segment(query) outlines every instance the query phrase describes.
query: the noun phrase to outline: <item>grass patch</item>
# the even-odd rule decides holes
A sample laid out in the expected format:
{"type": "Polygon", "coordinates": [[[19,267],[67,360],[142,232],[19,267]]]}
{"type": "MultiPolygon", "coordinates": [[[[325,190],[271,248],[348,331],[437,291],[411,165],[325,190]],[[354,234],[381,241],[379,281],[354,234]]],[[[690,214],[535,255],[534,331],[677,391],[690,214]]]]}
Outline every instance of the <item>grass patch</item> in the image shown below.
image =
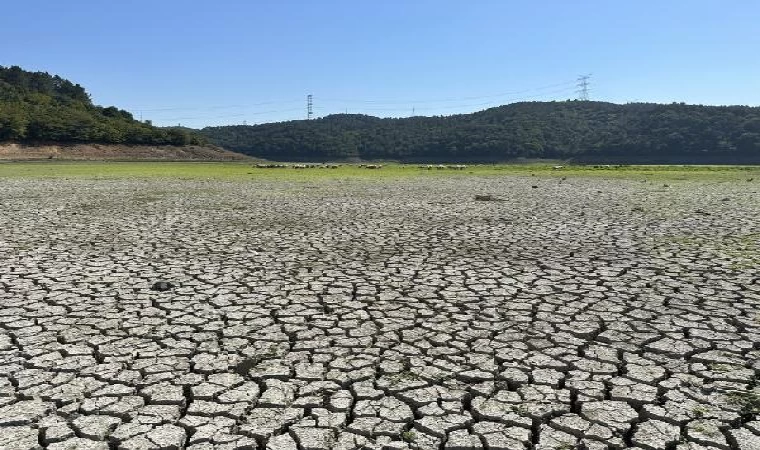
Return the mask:
{"type": "Polygon", "coordinates": [[[401,433],[401,439],[406,442],[415,442],[416,440],[416,435],[414,431],[408,430],[401,433]]]}
{"type": "Polygon", "coordinates": [[[408,370],[407,370],[394,374],[388,375],[388,380],[391,385],[396,385],[402,382],[409,381],[416,381],[422,378],[418,375],[408,370]]]}
{"type": "Polygon", "coordinates": [[[326,179],[378,179],[420,177],[453,177],[510,175],[538,177],[556,179],[576,177],[628,178],[652,182],[667,180],[673,182],[706,179],[743,181],[755,177],[760,180],[760,166],[579,166],[570,165],[558,170],[547,164],[495,164],[469,165],[466,170],[427,170],[411,164],[389,164],[378,170],[363,169],[355,165],[342,165],[336,169],[322,169],[316,168],[304,169],[282,168],[272,169],[258,168],[249,162],[96,162],[66,161],[37,161],[33,162],[0,162],[0,178],[69,178],[80,179],[164,178],[187,179],[218,179],[241,180],[264,179],[307,181],[326,179]]]}
{"type": "Polygon", "coordinates": [[[727,267],[733,270],[745,270],[760,266],[760,254],[757,249],[760,244],[760,234],[756,233],[715,237],[684,235],[672,235],[655,237],[652,243],[659,246],[670,244],[684,250],[710,252],[715,258],[731,260],[727,267]]]}
{"type": "Polygon", "coordinates": [[[697,406],[692,409],[692,414],[695,418],[699,419],[704,417],[707,412],[709,412],[709,410],[707,407],[700,405],[701,406],[697,406]]]}
{"type": "Polygon", "coordinates": [[[736,368],[736,367],[728,364],[716,363],[712,363],[708,365],[709,369],[714,372],[725,373],[731,372],[737,369],[736,368]]]}
{"type": "Polygon", "coordinates": [[[760,393],[753,391],[734,391],[727,394],[728,403],[739,407],[742,414],[749,414],[751,415],[760,414],[760,393]]]}

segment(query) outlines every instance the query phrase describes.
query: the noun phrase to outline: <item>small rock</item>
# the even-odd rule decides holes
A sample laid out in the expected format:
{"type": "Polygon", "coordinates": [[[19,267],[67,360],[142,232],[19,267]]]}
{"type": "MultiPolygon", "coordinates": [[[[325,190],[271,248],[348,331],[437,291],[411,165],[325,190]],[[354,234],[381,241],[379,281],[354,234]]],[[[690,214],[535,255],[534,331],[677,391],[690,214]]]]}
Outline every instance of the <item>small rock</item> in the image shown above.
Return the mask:
{"type": "Polygon", "coordinates": [[[172,290],[175,286],[171,282],[163,281],[160,281],[156,282],[152,285],[151,290],[156,291],[162,292],[172,290]]]}

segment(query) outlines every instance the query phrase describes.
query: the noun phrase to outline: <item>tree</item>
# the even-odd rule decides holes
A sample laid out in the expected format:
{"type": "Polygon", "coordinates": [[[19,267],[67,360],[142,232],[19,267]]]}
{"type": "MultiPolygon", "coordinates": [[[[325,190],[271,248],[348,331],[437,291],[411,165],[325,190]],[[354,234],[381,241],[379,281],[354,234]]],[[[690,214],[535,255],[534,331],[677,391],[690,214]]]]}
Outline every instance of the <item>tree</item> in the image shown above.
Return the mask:
{"type": "Polygon", "coordinates": [[[273,159],[312,160],[361,157],[367,159],[394,159],[404,161],[500,161],[520,157],[575,159],[580,161],[659,162],[704,162],[739,161],[760,163],[760,153],[755,147],[760,144],[760,108],[743,106],[713,107],[677,103],[668,105],[638,103],[623,105],[600,102],[527,102],[511,104],[474,113],[442,117],[415,117],[400,119],[383,119],[362,115],[339,114],[308,121],[296,121],[249,126],[207,127],[200,131],[212,142],[226,148],[254,156],[273,159]]]}
{"type": "Polygon", "coordinates": [[[92,104],[89,95],[81,86],[59,77],[42,72],[27,72],[16,66],[7,68],[0,66],[0,141],[19,141],[28,140],[70,142],[126,143],[160,145],[167,144],[183,145],[190,142],[201,143],[203,138],[186,129],[169,131],[152,126],[149,121],[145,123],[135,121],[131,113],[113,106],[103,108],[92,104]]]}

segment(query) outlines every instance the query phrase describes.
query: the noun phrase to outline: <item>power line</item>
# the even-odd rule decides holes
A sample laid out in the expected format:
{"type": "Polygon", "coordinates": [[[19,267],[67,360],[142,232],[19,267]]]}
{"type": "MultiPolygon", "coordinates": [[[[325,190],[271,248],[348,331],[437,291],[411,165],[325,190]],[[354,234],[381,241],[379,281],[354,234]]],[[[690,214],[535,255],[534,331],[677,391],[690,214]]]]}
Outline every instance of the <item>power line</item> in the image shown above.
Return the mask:
{"type": "Polygon", "coordinates": [[[360,103],[368,103],[388,105],[391,104],[416,104],[439,103],[452,102],[493,98],[526,93],[535,91],[539,91],[561,86],[572,86],[576,81],[568,81],[527,89],[486,95],[438,99],[419,100],[421,99],[399,100],[390,100],[386,101],[382,100],[344,99],[338,98],[318,98],[324,102],[360,103]]]}
{"type": "MultiPolygon", "coordinates": [[[[332,107],[322,107],[314,105],[314,94],[307,94],[307,102],[306,119],[311,121],[315,116],[315,110],[321,116],[326,115],[331,111],[343,111],[347,113],[349,108],[359,114],[374,111],[385,111],[391,113],[399,113],[399,117],[408,115],[411,108],[413,117],[421,111],[431,111],[427,114],[441,114],[437,111],[454,110],[461,110],[452,114],[462,113],[467,109],[497,106],[515,102],[551,96],[562,93],[575,91],[581,100],[588,100],[590,74],[578,77],[576,81],[557,83],[533,88],[495,94],[442,99],[416,100],[351,100],[319,97],[320,104],[341,102],[348,103],[363,103],[363,106],[336,105],[332,107]],[[466,102],[475,99],[494,99],[484,102],[466,102]],[[534,93],[526,96],[513,96],[521,93],[534,93]],[[455,104],[440,104],[459,101],[465,103],[455,104]],[[511,97],[504,98],[507,94],[511,97]]],[[[232,108],[248,108],[252,106],[291,103],[291,100],[281,102],[271,101],[254,103],[247,105],[222,105],[206,107],[189,107],[138,109],[142,118],[142,112],[151,112],[160,115],[153,120],[165,123],[181,120],[191,120],[200,121],[204,120],[273,114],[295,111],[303,111],[302,107],[287,108],[258,111],[249,111],[241,110],[235,114],[218,115],[210,114],[186,114],[193,117],[160,117],[161,111],[208,110],[232,108]]],[[[282,121],[287,119],[277,119],[282,121]]]]}
{"type": "MultiPolygon", "coordinates": [[[[417,111],[440,111],[463,110],[495,106],[522,101],[534,100],[552,96],[563,93],[569,93],[574,92],[574,88],[570,87],[541,93],[535,95],[516,97],[512,97],[495,101],[439,106],[425,106],[421,107],[413,106],[413,114],[417,115],[417,111]]],[[[288,108],[286,109],[270,110],[253,112],[224,115],[203,115],[162,118],[156,119],[161,122],[173,122],[179,120],[196,120],[230,118],[298,111],[303,111],[303,108],[288,108]]],[[[395,107],[369,106],[360,108],[356,113],[369,112],[387,112],[391,113],[396,112],[401,116],[407,115],[409,111],[406,106],[401,106],[395,107]]],[[[346,111],[348,108],[340,107],[331,108],[314,106],[312,94],[311,119],[316,111],[323,115],[328,115],[330,110],[337,111],[346,111]]],[[[307,98],[307,121],[309,117],[308,104],[308,95],[307,98]]],[[[300,119],[296,117],[288,120],[297,120],[300,119]]]]}
{"type": "Polygon", "coordinates": [[[582,75],[577,78],[577,83],[576,85],[577,89],[578,99],[584,101],[589,101],[589,80],[592,74],[585,74],[587,75],[582,75]]]}
{"type": "Polygon", "coordinates": [[[232,115],[210,116],[199,116],[187,117],[183,117],[161,118],[155,120],[165,122],[172,122],[180,120],[189,120],[210,119],[229,118],[238,117],[242,117],[246,114],[230,114],[232,115]]]}
{"type": "Polygon", "coordinates": [[[299,103],[303,100],[283,100],[279,101],[270,101],[246,104],[223,105],[207,106],[170,107],[145,108],[135,107],[127,108],[134,111],[151,112],[174,111],[197,110],[233,109],[240,108],[247,108],[274,104],[295,103],[299,103]]]}
{"type": "MultiPolygon", "coordinates": [[[[462,109],[494,105],[502,105],[506,103],[511,103],[545,97],[549,96],[553,96],[560,93],[565,93],[572,92],[573,88],[565,88],[556,90],[535,95],[516,97],[512,97],[498,101],[493,101],[475,104],[471,104],[449,105],[441,107],[437,107],[434,109],[462,109]]],[[[431,109],[430,107],[425,109],[431,109]]]]}
{"type": "MultiPolygon", "coordinates": [[[[323,102],[336,103],[361,103],[375,105],[410,105],[442,103],[492,98],[544,90],[554,87],[571,85],[576,82],[562,82],[533,88],[487,95],[440,99],[416,100],[371,100],[327,98],[318,98],[323,102]]],[[[196,110],[209,111],[223,109],[243,109],[266,105],[300,102],[299,100],[283,100],[281,101],[270,101],[246,104],[203,106],[169,107],[140,108],[136,107],[128,108],[142,117],[144,113],[150,112],[154,116],[163,112],[176,112],[196,110]]],[[[255,115],[298,110],[300,108],[288,108],[269,111],[251,112],[244,115],[255,115]]],[[[239,114],[221,116],[217,115],[211,116],[196,116],[191,118],[212,118],[237,117],[239,114]]],[[[360,109],[381,111],[382,110],[395,110],[395,108],[360,108],[360,109]]],[[[307,97],[307,117],[308,115],[308,97],[310,97],[313,105],[314,96],[310,93],[307,97]]],[[[159,118],[157,120],[166,121],[173,121],[177,118],[159,118]]],[[[487,105],[495,102],[487,102],[471,106],[487,105]]],[[[446,109],[452,109],[460,106],[454,106],[446,109]]],[[[423,107],[417,109],[431,109],[423,107]]],[[[508,98],[501,101],[508,101],[508,98]]]]}
{"type": "Polygon", "coordinates": [[[183,120],[194,119],[212,119],[219,118],[240,117],[252,115],[271,114],[276,113],[296,111],[302,111],[302,108],[294,108],[275,110],[262,111],[245,113],[246,114],[241,113],[228,115],[214,116],[205,116],[183,117],[166,118],[162,118],[156,119],[162,121],[174,121],[179,119],[183,120]]]}
{"type": "MultiPolygon", "coordinates": [[[[569,87],[529,96],[512,97],[495,101],[452,105],[419,107],[413,106],[414,111],[421,110],[419,111],[431,110],[438,111],[442,110],[465,109],[476,107],[485,107],[495,105],[501,105],[521,101],[541,98],[549,96],[553,96],[560,93],[570,93],[574,92],[574,87],[569,87]]],[[[408,107],[404,106],[392,107],[379,107],[369,106],[361,108],[362,111],[400,111],[398,112],[408,111],[408,107]]],[[[325,108],[315,108],[321,110],[325,108]]],[[[335,109],[341,109],[341,107],[335,109]]]]}

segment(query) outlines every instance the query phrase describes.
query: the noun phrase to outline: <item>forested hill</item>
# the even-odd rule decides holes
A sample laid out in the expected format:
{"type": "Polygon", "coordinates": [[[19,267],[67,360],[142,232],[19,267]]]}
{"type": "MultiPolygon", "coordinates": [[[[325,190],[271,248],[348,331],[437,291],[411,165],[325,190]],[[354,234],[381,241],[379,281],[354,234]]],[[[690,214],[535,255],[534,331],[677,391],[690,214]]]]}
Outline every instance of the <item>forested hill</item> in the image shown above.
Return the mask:
{"type": "Polygon", "coordinates": [[[414,117],[399,119],[382,119],[370,116],[340,114],[309,121],[293,121],[250,126],[207,127],[200,131],[212,142],[231,150],[273,160],[324,160],[350,158],[414,161],[505,161],[516,158],[572,159],[577,161],[703,163],[760,163],[760,108],[740,106],[717,107],[680,104],[652,104],[638,103],[622,105],[602,102],[578,101],[516,103],[469,114],[440,117],[414,117]]]}
{"type": "Polygon", "coordinates": [[[28,72],[16,66],[10,67],[0,66],[0,141],[31,142],[84,143],[151,145],[176,145],[199,144],[204,140],[201,136],[185,130],[153,127],[149,124],[134,120],[130,113],[112,106],[104,107],[94,105],[84,88],[58,76],[42,72],[28,72]]]}

